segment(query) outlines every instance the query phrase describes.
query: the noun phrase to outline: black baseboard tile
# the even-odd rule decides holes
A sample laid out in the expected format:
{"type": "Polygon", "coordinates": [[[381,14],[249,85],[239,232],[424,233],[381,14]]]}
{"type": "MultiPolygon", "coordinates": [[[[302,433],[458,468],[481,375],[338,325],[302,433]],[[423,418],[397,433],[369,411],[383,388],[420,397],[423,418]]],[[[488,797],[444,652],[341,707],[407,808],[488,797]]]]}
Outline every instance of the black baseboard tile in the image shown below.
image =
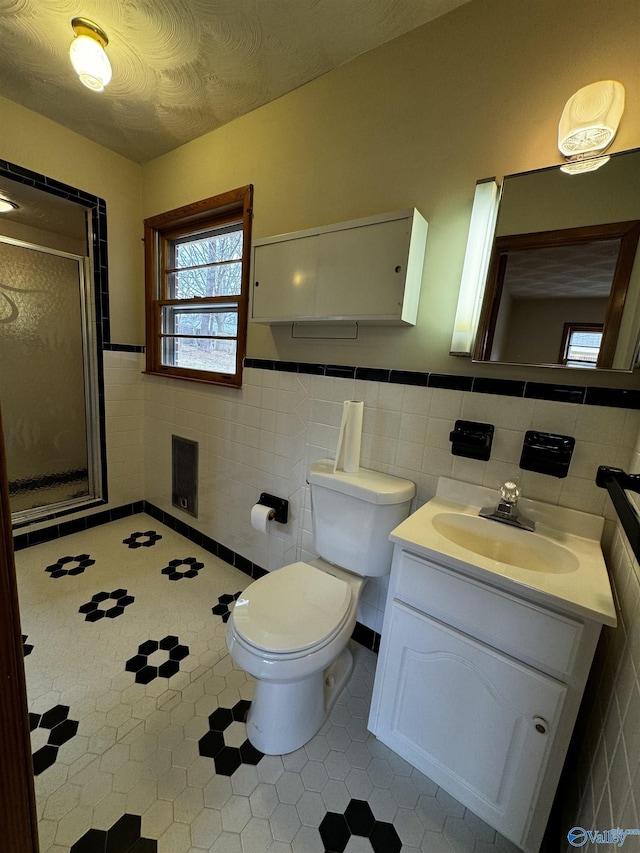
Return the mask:
{"type": "Polygon", "coordinates": [[[377,653],[379,649],[381,635],[368,627],[357,621],[350,638],[356,642],[377,653]]]}

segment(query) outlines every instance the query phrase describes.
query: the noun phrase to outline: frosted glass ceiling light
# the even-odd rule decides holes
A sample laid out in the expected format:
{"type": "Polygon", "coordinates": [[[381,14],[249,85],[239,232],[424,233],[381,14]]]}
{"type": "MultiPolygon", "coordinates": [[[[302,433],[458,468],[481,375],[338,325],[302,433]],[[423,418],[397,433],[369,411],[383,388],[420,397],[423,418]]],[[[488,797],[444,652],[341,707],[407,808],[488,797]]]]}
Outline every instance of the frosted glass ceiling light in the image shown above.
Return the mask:
{"type": "Polygon", "coordinates": [[[18,209],[19,205],[3,197],[0,197],[0,213],[6,213],[11,212],[18,209]]]}
{"type": "Polygon", "coordinates": [[[622,84],[613,80],[603,80],[581,88],[566,102],[558,127],[558,148],[569,162],[568,167],[562,167],[563,171],[574,173],[592,170],[604,165],[608,158],[596,156],[604,152],[614,140],[625,107],[625,90],[622,84]],[[585,161],[591,157],[596,158],[591,166],[587,166],[585,161]]]}
{"type": "Polygon", "coordinates": [[[85,18],[79,17],[74,17],[71,23],[76,35],[70,47],[69,53],[71,62],[82,83],[91,90],[101,92],[111,79],[112,71],[110,63],[104,49],[108,43],[108,38],[105,32],[95,23],[85,18]]]}

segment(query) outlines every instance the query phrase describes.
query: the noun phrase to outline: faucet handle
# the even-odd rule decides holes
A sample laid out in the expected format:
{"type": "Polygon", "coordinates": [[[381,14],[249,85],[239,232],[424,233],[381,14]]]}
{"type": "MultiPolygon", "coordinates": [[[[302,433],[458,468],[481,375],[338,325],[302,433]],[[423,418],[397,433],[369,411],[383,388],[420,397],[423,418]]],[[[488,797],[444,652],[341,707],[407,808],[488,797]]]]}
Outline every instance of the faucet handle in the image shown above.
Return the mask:
{"type": "Polygon", "coordinates": [[[516,505],[521,493],[519,488],[515,482],[511,481],[506,481],[500,489],[500,493],[501,501],[510,505],[516,505]]]}

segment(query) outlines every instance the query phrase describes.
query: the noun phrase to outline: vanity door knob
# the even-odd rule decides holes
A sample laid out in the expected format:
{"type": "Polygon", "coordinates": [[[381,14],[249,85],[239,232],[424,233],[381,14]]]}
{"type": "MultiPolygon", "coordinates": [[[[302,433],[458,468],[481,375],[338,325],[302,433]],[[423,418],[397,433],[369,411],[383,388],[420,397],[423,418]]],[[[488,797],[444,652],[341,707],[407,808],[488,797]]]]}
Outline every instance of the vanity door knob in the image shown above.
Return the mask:
{"type": "Polygon", "coordinates": [[[542,734],[546,734],[548,730],[549,726],[548,722],[543,718],[539,716],[534,716],[533,721],[536,731],[542,734]]]}

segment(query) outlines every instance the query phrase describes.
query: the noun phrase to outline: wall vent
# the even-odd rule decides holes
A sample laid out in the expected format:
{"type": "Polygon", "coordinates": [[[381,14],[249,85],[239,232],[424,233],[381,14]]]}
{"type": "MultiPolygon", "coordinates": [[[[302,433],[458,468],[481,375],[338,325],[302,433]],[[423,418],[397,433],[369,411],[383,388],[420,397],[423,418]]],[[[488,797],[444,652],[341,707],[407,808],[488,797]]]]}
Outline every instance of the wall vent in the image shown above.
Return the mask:
{"type": "Polygon", "coordinates": [[[172,435],[172,505],[196,518],[198,514],[197,498],[198,488],[198,442],[172,435]]]}

